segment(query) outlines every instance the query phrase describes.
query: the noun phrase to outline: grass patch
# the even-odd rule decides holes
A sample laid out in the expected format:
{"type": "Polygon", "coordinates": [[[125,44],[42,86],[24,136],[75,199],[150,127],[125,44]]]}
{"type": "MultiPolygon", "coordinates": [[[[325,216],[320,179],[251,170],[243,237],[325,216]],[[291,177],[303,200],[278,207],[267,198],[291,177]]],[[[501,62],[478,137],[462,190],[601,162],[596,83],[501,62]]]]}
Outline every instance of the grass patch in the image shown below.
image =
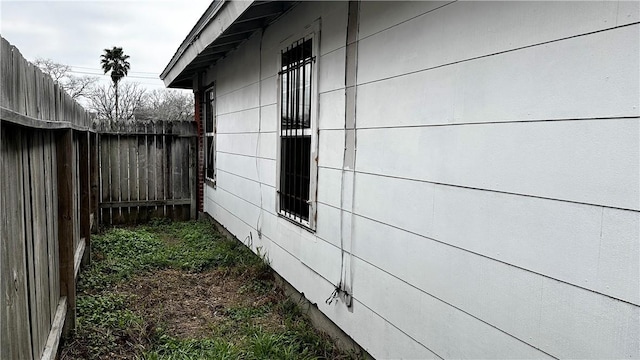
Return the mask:
{"type": "Polygon", "coordinates": [[[180,360],[203,359],[237,359],[241,357],[240,351],[230,343],[224,341],[213,339],[206,339],[198,340],[192,339],[184,340],[180,340],[168,337],[163,337],[157,345],[155,350],[144,354],[143,358],[150,360],[180,360]]]}
{"type": "Polygon", "coordinates": [[[237,241],[231,241],[218,234],[208,222],[175,222],[157,221],[151,224],[134,228],[114,228],[92,238],[92,265],[81,272],[77,305],[78,326],[74,335],[64,343],[61,359],[343,359],[354,358],[353,354],[342,353],[329,338],[312,327],[295,303],[286,298],[274,284],[273,274],[263,260],[237,241]]]}

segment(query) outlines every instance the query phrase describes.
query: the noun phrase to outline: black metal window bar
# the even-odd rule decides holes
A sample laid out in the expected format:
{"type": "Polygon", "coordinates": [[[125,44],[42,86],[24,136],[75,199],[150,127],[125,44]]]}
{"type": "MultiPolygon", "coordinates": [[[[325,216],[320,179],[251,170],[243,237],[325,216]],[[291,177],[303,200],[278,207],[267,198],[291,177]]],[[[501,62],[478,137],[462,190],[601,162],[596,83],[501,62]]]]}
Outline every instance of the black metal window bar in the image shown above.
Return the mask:
{"type": "Polygon", "coordinates": [[[280,163],[279,208],[281,214],[295,221],[308,225],[310,210],[309,194],[310,190],[311,150],[311,108],[312,70],[314,59],[312,52],[312,39],[300,39],[289,47],[281,52],[280,91],[281,98],[280,107],[281,126],[280,131],[280,163]]]}
{"type": "Polygon", "coordinates": [[[205,168],[206,169],[205,173],[207,178],[214,180],[215,178],[215,92],[213,87],[205,92],[205,144],[206,153],[205,168]]]}

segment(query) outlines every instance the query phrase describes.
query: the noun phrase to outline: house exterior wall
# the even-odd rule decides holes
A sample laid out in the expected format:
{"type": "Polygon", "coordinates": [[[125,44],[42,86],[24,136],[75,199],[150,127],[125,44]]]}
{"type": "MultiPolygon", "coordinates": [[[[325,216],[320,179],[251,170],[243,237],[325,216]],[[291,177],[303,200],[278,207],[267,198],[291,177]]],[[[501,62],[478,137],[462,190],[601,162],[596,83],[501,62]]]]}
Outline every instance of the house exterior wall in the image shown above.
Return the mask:
{"type": "Polygon", "coordinates": [[[204,209],[246,245],[267,255],[272,267],[373,356],[379,358],[640,358],[640,87],[639,2],[361,2],[359,15],[355,145],[355,170],[344,166],[345,132],[345,71],[348,7],[346,2],[302,3],[208,70],[204,83],[217,82],[217,187],[205,186],[204,209]],[[318,56],[318,134],[317,227],[312,233],[276,215],[278,105],[277,100],[277,61],[281,47],[297,39],[293,36],[319,18],[321,32],[318,56]],[[325,304],[341,277],[341,247],[346,251],[344,265],[354,305],[349,309],[342,301],[325,304]]]}

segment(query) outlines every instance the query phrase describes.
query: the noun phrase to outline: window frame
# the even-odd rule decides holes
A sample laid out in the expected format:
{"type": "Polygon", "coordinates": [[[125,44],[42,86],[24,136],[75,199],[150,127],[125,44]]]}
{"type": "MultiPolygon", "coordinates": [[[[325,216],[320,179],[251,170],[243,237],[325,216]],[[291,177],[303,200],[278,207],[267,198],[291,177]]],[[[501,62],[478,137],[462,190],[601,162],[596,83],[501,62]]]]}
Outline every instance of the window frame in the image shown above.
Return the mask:
{"type": "MultiPolygon", "coordinates": [[[[278,217],[285,219],[298,226],[309,231],[314,232],[316,228],[317,205],[318,141],[319,92],[318,87],[319,61],[320,23],[319,19],[309,25],[302,31],[289,37],[281,42],[277,52],[277,67],[278,71],[277,80],[277,145],[276,168],[276,187],[275,206],[278,217]],[[282,53],[298,41],[304,42],[311,39],[311,47],[312,65],[311,79],[310,114],[310,163],[309,186],[309,219],[305,220],[300,217],[286,213],[280,206],[282,159],[282,120],[281,107],[283,102],[281,85],[282,53]]],[[[306,133],[308,130],[296,130],[306,133]]]]}
{"type": "Polygon", "coordinates": [[[207,87],[203,93],[203,107],[204,113],[203,120],[204,150],[204,176],[206,183],[215,188],[216,186],[217,174],[216,167],[217,147],[216,149],[217,141],[217,124],[215,83],[214,83],[207,87]],[[211,162],[212,162],[213,172],[212,177],[209,176],[209,142],[211,141],[213,148],[213,152],[211,162]],[[212,118],[211,121],[212,129],[207,129],[208,118],[211,114],[212,118]],[[212,110],[209,111],[211,103],[213,103],[212,110]],[[213,99],[210,98],[209,94],[213,94],[213,99]]]}

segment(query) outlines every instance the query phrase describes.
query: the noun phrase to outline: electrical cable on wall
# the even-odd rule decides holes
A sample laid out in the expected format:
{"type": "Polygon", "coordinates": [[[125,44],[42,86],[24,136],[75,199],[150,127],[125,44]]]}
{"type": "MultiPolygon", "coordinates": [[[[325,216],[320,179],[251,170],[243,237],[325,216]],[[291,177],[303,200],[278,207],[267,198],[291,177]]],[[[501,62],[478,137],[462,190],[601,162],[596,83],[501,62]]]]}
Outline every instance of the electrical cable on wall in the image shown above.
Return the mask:
{"type": "Polygon", "coordinates": [[[357,0],[355,7],[356,14],[355,37],[353,45],[355,48],[354,55],[353,84],[354,88],[353,111],[353,172],[351,188],[351,211],[350,234],[350,239],[348,252],[349,260],[349,268],[348,266],[349,276],[346,280],[346,273],[347,269],[345,269],[344,282],[348,282],[346,297],[347,307],[351,309],[353,298],[353,268],[352,264],[353,260],[354,225],[353,217],[354,218],[355,197],[356,191],[355,187],[356,183],[357,144],[357,85],[358,63],[358,45],[360,10],[360,0],[357,0]]]}
{"type": "Polygon", "coordinates": [[[325,302],[330,305],[339,298],[342,298],[349,309],[352,305],[352,288],[353,270],[351,263],[353,258],[352,249],[354,231],[353,218],[353,207],[355,203],[355,167],[357,146],[356,137],[355,97],[357,93],[355,89],[356,85],[357,71],[357,39],[359,28],[359,1],[350,1],[347,25],[346,43],[348,48],[350,46],[355,46],[355,58],[353,64],[355,64],[353,69],[349,68],[349,59],[347,58],[345,64],[345,107],[344,142],[341,175],[340,214],[340,248],[341,256],[340,279],[333,292],[325,302]],[[347,160],[347,155],[350,150],[348,144],[349,134],[348,130],[353,130],[353,162],[352,167],[353,175],[351,181],[351,207],[350,214],[351,218],[349,230],[349,270],[345,264],[345,251],[345,230],[344,219],[345,187],[347,160]],[[347,121],[349,116],[349,99],[347,95],[350,74],[355,78],[353,84],[354,88],[353,121],[352,128],[348,127],[347,121]],[[349,39],[351,31],[355,31],[355,43],[349,45],[349,39]],[[355,25],[351,21],[352,19],[351,12],[355,12],[355,25]]]}

